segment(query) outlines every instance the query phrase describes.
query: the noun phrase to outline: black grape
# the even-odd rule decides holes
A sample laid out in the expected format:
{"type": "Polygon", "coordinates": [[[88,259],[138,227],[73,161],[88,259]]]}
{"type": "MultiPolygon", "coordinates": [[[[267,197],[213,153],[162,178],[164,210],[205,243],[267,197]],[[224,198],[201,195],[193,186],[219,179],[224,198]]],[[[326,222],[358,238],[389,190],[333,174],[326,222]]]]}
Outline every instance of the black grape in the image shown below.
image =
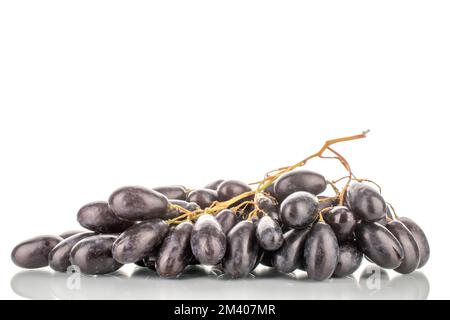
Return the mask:
{"type": "Polygon", "coordinates": [[[222,259],[226,250],[226,236],[215,217],[209,214],[204,214],[199,217],[194,226],[191,237],[191,248],[195,257],[201,264],[208,265],[217,265],[222,259]]]}
{"type": "Polygon", "coordinates": [[[293,228],[301,229],[311,224],[317,219],[318,215],[318,205],[319,203],[317,197],[312,194],[305,192],[299,191],[301,192],[296,192],[287,197],[281,204],[280,211],[280,215],[283,225],[293,228]]]}
{"type": "Polygon", "coordinates": [[[412,233],[408,229],[402,222],[394,220],[388,223],[386,227],[397,239],[400,243],[403,249],[404,253],[404,257],[399,267],[395,268],[395,271],[404,274],[410,273],[414,271],[418,268],[420,260],[420,255],[419,248],[412,233]]]}
{"type": "Polygon", "coordinates": [[[339,254],[337,264],[333,274],[333,276],[338,277],[345,277],[350,275],[354,273],[358,269],[361,264],[363,256],[362,252],[360,251],[355,242],[351,241],[339,245],[339,254]]]}
{"type": "Polygon", "coordinates": [[[279,249],[283,243],[283,234],[280,225],[269,216],[264,216],[259,220],[256,231],[256,237],[260,246],[264,249],[269,251],[273,251],[279,249]]]}
{"type": "Polygon", "coordinates": [[[160,249],[158,258],[156,262],[156,270],[159,275],[163,277],[167,277],[171,278],[179,276],[192,259],[192,254],[190,246],[190,242],[193,225],[189,222],[183,222],[175,227],[164,240],[160,249]]]}
{"type": "Polygon", "coordinates": [[[142,222],[131,227],[121,234],[116,240],[112,249],[114,259],[124,264],[128,263],[132,263],[143,259],[155,248],[160,244],[167,233],[169,229],[169,225],[160,219],[154,219],[148,221],[142,222]]]}
{"type": "Polygon", "coordinates": [[[312,171],[306,170],[296,170],[289,172],[285,173],[278,178],[275,183],[274,188],[276,196],[279,201],[282,201],[294,192],[303,191],[316,195],[320,194],[326,189],[327,185],[325,178],[320,174],[312,171]]]}
{"type": "Polygon", "coordinates": [[[356,240],[358,245],[364,254],[373,262],[383,268],[392,269],[399,267],[404,257],[404,252],[400,243],[390,231],[385,227],[377,223],[363,221],[359,221],[355,229],[356,240]]]}
{"type": "Polygon", "coordinates": [[[258,252],[259,248],[256,239],[256,234],[255,225],[249,221],[242,221],[235,225],[227,236],[227,250],[222,263],[225,273],[230,275],[233,278],[239,278],[248,275],[253,269],[255,267],[258,256],[258,252]]]}
{"type": "Polygon", "coordinates": [[[400,217],[402,218],[397,219],[402,222],[411,232],[418,246],[420,255],[420,259],[418,267],[419,268],[423,267],[429,259],[430,255],[430,249],[428,241],[426,236],[424,232],[414,221],[409,218],[405,217],[400,217]]]}
{"type": "Polygon", "coordinates": [[[374,221],[378,220],[382,218],[386,215],[387,209],[386,203],[383,198],[378,191],[367,185],[362,183],[352,183],[348,189],[346,196],[346,200],[348,204],[351,211],[360,218],[366,221],[374,221]]]}
{"type": "Polygon", "coordinates": [[[337,239],[331,227],[327,224],[323,222],[316,222],[311,229],[307,238],[304,249],[304,255],[307,273],[309,278],[319,281],[330,278],[336,267],[339,254],[339,248],[337,239]]]}
{"type": "Polygon", "coordinates": [[[300,259],[304,252],[304,245],[309,231],[309,227],[304,229],[300,230],[293,229],[287,232],[283,236],[284,242],[280,249],[272,253],[272,265],[279,271],[285,273],[289,273],[295,270],[299,267],[300,259]]]}
{"type": "Polygon", "coordinates": [[[329,224],[335,233],[338,241],[342,242],[348,240],[353,234],[357,221],[354,215],[347,207],[341,206],[337,206],[330,210],[323,213],[323,217],[326,223],[329,224]]]}

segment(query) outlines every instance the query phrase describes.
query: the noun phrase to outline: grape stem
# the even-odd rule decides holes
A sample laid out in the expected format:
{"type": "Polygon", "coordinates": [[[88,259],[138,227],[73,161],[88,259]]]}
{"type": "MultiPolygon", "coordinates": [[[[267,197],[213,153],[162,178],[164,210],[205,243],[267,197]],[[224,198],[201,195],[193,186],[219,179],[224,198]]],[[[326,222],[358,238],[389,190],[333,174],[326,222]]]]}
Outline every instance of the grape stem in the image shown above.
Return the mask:
{"type": "Polygon", "coordinates": [[[249,215],[249,218],[257,214],[259,210],[257,206],[257,198],[259,194],[269,187],[277,179],[282,175],[305,165],[311,160],[315,158],[330,158],[339,160],[349,174],[343,178],[348,180],[340,193],[334,183],[330,184],[337,193],[340,205],[342,205],[344,201],[345,193],[350,183],[353,179],[358,180],[352,173],[349,163],[341,154],[334,150],[331,146],[344,142],[356,140],[365,138],[369,130],[366,130],[360,134],[333,139],[326,141],[320,150],[295,164],[270,171],[266,173],[263,180],[250,183],[250,185],[257,185],[256,190],[249,191],[222,202],[214,202],[210,207],[200,210],[190,211],[179,206],[173,204],[170,206],[184,213],[177,217],[166,221],[170,224],[178,223],[187,218],[194,219],[203,213],[208,214],[216,214],[221,211],[230,207],[240,201],[253,196],[255,208],[249,215]],[[330,152],[335,156],[329,157],[323,156],[326,151],[330,152]]]}

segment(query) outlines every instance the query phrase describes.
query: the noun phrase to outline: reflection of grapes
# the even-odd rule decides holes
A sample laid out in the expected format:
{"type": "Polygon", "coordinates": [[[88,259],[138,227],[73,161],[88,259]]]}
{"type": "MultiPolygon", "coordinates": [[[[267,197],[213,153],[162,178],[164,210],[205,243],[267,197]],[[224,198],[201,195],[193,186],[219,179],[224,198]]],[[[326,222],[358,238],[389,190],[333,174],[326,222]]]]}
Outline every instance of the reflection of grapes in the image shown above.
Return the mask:
{"type": "Polygon", "coordinates": [[[382,267],[393,269],[401,273],[410,273],[426,264],[430,253],[428,241],[422,229],[409,218],[398,218],[393,208],[385,202],[380,192],[371,186],[373,181],[355,178],[348,161],[330,147],[336,143],[364,138],[364,134],[330,140],[316,153],[294,165],[271,171],[254,187],[238,180],[216,180],[199,189],[188,189],[180,185],[165,186],[151,189],[135,186],[123,187],[114,191],[107,202],[93,202],[81,207],[76,218],[82,226],[91,231],[67,232],[57,236],[39,236],[20,243],[12,251],[12,261],[22,268],[37,268],[49,265],[57,271],[64,271],[73,263],[85,274],[100,274],[113,272],[126,263],[135,263],[140,266],[155,269],[160,276],[172,278],[181,275],[188,265],[200,264],[215,266],[234,278],[247,276],[259,263],[284,273],[289,273],[298,269],[305,270],[309,278],[318,280],[351,275],[360,265],[363,256],[382,267]],[[338,159],[349,174],[332,182],[320,174],[299,168],[314,158],[338,159]],[[328,186],[336,193],[332,196],[323,195],[328,186]],[[337,187],[343,181],[345,185],[337,187]]]}

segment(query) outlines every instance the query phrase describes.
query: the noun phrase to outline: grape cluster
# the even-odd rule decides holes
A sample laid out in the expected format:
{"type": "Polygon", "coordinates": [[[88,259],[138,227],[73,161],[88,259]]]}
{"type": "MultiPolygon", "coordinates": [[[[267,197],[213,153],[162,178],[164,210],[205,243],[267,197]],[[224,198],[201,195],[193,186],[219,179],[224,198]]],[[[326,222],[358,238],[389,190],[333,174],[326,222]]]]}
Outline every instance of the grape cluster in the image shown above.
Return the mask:
{"type": "Polygon", "coordinates": [[[179,185],[149,189],[136,186],[123,187],[113,192],[107,202],[101,201],[89,203],[78,210],[77,219],[81,226],[90,231],[70,231],[57,236],[44,235],[24,241],[14,248],[11,255],[14,263],[22,268],[38,268],[48,266],[57,271],[64,272],[72,265],[76,265],[84,274],[104,274],[116,271],[125,264],[132,263],[155,270],[161,277],[174,278],[180,276],[188,265],[199,264],[216,267],[232,278],[244,277],[261,264],[287,274],[298,269],[306,271],[309,278],[320,281],[333,277],[345,277],[355,272],[361,264],[363,257],[383,268],[393,269],[402,274],[410,273],[425,265],[429,258],[430,252],[428,241],[422,229],[411,219],[399,217],[378,191],[365,181],[353,177],[346,161],[339,155],[339,159],[350,172],[346,184],[341,190],[319,173],[297,168],[305,164],[279,169],[278,174],[267,176],[256,188],[237,180],[217,180],[199,189],[191,190],[179,185]],[[330,184],[337,193],[332,196],[322,195],[330,184]]]}

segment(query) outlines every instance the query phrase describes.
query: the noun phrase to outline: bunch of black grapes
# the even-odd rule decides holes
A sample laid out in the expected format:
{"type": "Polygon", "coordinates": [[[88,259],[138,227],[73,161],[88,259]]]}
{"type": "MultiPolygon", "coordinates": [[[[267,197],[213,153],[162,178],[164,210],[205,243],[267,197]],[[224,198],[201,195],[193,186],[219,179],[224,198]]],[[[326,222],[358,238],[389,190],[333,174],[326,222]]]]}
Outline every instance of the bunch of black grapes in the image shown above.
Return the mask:
{"type": "Polygon", "coordinates": [[[73,264],[86,274],[104,274],[116,271],[124,264],[132,263],[155,270],[162,277],[174,278],[180,276],[187,266],[196,264],[215,266],[233,278],[245,277],[260,264],[287,274],[298,269],[306,271],[309,278],[319,280],[350,275],[358,269],[364,257],[383,268],[396,270],[400,273],[410,273],[426,264],[430,254],[427,238],[421,228],[410,219],[394,217],[379,192],[367,184],[353,181],[345,191],[345,206],[339,206],[337,197],[321,197],[328,184],[322,175],[308,170],[296,170],[283,174],[265,190],[248,199],[239,200],[233,207],[245,200],[252,200],[251,204],[241,206],[239,210],[225,209],[215,214],[205,213],[201,214],[201,210],[253,190],[250,186],[237,180],[217,180],[200,189],[188,190],[182,186],[171,186],[148,189],[140,187],[124,187],[114,191],[107,202],[93,202],[82,207],[77,214],[78,221],[87,231],[67,232],[58,236],[39,236],[18,244],[11,253],[14,264],[24,268],[38,268],[48,266],[57,271],[64,272],[73,264]],[[184,212],[179,207],[198,214],[173,222],[184,212]],[[257,215],[251,214],[257,208],[257,215]]]}

